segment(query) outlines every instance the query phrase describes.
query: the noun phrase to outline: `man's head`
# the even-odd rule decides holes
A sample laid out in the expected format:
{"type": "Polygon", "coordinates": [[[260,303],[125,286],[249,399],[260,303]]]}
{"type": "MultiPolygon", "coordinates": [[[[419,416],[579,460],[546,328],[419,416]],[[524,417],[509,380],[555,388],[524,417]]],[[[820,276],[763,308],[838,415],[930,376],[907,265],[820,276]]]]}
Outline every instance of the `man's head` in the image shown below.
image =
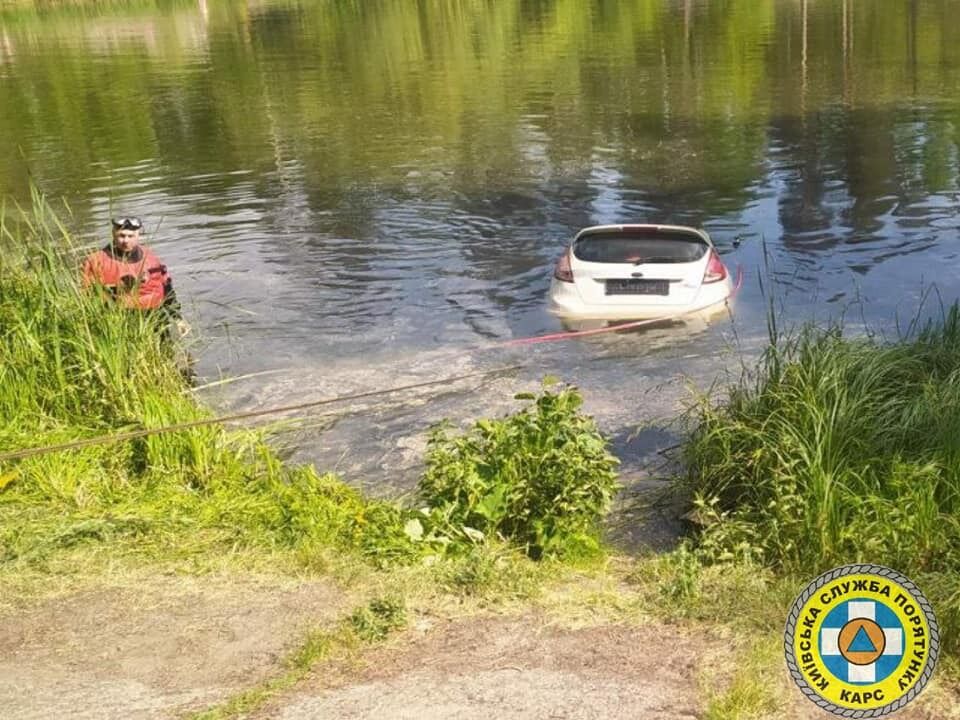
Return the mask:
{"type": "Polygon", "coordinates": [[[139,246],[140,240],[140,233],[142,226],[140,219],[135,217],[122,217],[113,219],[112,223],[113,229],[113,240],[114,248],[119,252],[123,254],[128,254],[132,252],[139,246]]]}

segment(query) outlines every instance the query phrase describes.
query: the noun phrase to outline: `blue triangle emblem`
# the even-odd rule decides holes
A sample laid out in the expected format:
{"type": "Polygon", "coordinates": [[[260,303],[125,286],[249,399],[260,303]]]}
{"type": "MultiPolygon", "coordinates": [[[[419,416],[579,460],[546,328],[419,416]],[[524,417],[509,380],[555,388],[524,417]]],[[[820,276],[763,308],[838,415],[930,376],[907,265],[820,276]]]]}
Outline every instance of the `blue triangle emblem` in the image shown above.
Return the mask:
{"type": "Polygon", "coordinates": [[[874,653],[876,652],[876,648],[866,632],[863,626],[861,625],[856,634],[853,640],[850,644],[847,649],[848,652],[859,652],[874,653]]]}

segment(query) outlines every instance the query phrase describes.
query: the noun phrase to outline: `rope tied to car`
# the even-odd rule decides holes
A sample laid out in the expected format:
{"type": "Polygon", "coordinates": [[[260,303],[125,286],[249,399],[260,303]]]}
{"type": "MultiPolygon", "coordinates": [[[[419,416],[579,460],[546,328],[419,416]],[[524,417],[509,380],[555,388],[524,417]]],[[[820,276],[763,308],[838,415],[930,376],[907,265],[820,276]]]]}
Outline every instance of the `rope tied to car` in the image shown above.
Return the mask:
{"type": "MultiPolygon", "coordinates": [[[[354,400],[362,399],[457,382],[473,378],[509,373],[523,368],[522,363],[514,365],[389,388],[342,395],[324,399],[218,416],[153,428],[146,428],[108,435],[103,435],[64,443],[0,452],[0,462],[23,459],[58,452],[117,442],[270,415],[292,412],[354,400]]],[[[456,353],[462,355],[486,349],[514,347],[558,341],[610,332],[618,332],[648,325],[676,320],[695,313],[702,312],[704,307],[663,317],[641,320],[599,328],[577,331],[570,331],[508,340],[456,353]]],[[[730,294],[723,302],[728,304],[741,288],[743,281],[743,268],[738,264],[736,282],[730,294]]]]}
{"type": "Polygon", "coordinates": [[[189,421],[153,428],[145,428],[119,433],[99,436],[57,444],[28,448],[0,453],[0,462],[23,459],[36,456],[139,438],[276,414],[291,412],[327,405],[362,399],[457,382],[472,378],[506,374],[522,368],[521,364],[509,366],[405,385],[338,396],[316,400],[189,421]]]}

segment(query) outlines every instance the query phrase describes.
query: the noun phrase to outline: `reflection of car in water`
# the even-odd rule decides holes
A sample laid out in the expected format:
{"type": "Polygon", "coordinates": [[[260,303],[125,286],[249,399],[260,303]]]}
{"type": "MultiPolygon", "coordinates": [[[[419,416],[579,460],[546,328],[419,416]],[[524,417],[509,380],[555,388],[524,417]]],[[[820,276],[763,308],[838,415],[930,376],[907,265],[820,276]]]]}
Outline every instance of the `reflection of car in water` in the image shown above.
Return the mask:
{"type": "Polygon", "coordinates": [[[703,337],[718,320],[729,318],[730,312],[726,304],[719,303],[713,307],[690,313],[678,318],[634,320],[625,321],[597,319],[560,318],[560,324],[563,331],[580,333],[585,331],[585,336],[578,338],[580,345],[591,347],[591,353],[600,356],[634,357],[639,354],[646,355],[662,350],[699,352],[703,337]]]}
{"type": "Polygon", "coordinates": [[[722,308],[732,291],[731,277],[705,231],[687,227],[662,225],[605,225],[582,229],[557,262],[549,294],[550,311],[567,321],[604,320],[624,320],[696,315],[722,308]]]}
{"type": "Polygon", "coordinates": [[[706,308],[685,312],[677,317],[651,318],[637,318],[641,323],[634,319],[617,319],[560,317],[560,324],[564,331],[577,332],[595,330],[606,328],[622,328],[624,333],[649,334],[657,334],[657,331],[679,330],[686,334],[693,334],[706,329],[713,320],[729,316],[730,310],[727,303],[719,302],[706,308]]]}

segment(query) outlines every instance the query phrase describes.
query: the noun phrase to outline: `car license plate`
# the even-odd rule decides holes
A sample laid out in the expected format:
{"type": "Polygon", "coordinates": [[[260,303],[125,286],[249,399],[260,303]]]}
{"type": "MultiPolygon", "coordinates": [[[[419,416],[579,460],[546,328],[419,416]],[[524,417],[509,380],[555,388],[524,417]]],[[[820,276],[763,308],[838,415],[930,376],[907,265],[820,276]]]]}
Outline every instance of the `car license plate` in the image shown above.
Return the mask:
{"type": "Polygon", "coordinates": [[[669,295],[669,281],[665,280],[633,279],[607,279],[605,282],[605,291],[606,295],[669,295]]]}

